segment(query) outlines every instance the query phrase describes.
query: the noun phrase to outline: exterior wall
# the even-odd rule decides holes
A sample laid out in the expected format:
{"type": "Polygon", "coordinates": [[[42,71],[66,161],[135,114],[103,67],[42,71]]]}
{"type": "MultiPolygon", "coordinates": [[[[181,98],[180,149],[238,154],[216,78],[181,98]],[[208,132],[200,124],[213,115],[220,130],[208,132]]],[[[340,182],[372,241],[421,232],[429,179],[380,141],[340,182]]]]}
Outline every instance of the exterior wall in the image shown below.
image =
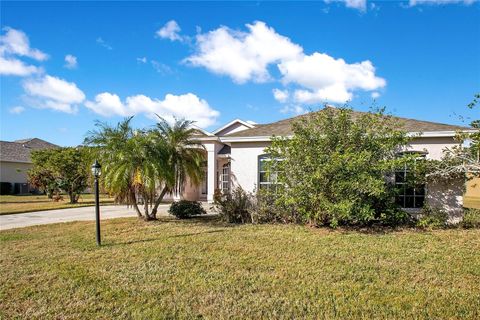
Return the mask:
{"type": "Polygon", "coordinates": [[[453,182],[430,184],[427,186],[426,201],[429,206],[443,210],[447,212],[449,216],[449,223],[457,223],[461,221],[463,216],[463,203],[464,185],[464,181],[458,180],[453,182]]]}
{"type": "Polygon", "coordinates": [[[428,159],[439,160],[443,157],[443,150],[447,147],[452,147],[459,144],[451,137],[429,138],[424,138],[420,137],[416,138],[412,141],[407,149],[414,151],[428,151],[427,157],[428,159]]]}
{"type": "Polygon", "coordinates": [[[258,182],[258,156],[265,153],[264,149],[269,145],[269,142],[244,142],[240,143],[231,143],[231,161],[232,183],[233,186],[241,186],[245,191],[252,192],[256,189],[258,182]]]}
{"type": "MultiPolygon", "coordinates": [[[[235,142],[231,144],[231,164],[232,180],[233,186],[239,185],[246,191],[251,192],[256,189],[258,182],[258,156],[265,153],[264,149],[269,145],[269,142],[235,142]]],[[[462,207],[463,205],[464,181],[456,181],[447,185],[439,184],[431,184],[427,186],[427,194],[426,201],[430,206],[440,208],[447,211],[451,217],[450,222],[455,222],[459,220],[463,211],[462,207]]],[[[444,137],[440,138],[418,138],[414,139],[407,150],[424,151],[428,152],[427,158],[437,160],[441,159],[444,148],[456,145],[457,143],[453,138],[444,137]]]]}
{"type": "Polygon", "coordinates": [[[33,165],[28,163],[6,162],[2,161],[0,164],[0,182],[21,183],[27,183],[27,172],[33,165]]]}

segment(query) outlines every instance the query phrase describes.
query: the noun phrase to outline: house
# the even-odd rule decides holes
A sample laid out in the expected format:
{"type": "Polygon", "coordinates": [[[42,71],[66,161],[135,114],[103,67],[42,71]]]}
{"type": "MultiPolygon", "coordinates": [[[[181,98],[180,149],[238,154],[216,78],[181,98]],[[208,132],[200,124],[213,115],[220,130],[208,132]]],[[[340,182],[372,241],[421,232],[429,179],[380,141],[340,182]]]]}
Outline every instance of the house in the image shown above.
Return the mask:
{"type": "MultiPolygon", "coordinates": [[[[279,136],[292,136],[292,123],[296,117],[266,124],[255,124],[237,119],[230,122],[212,132],[202,131],[197,139],[204,145],[206,152],[205,179],[199,187],[187,183],[184,192],[178,197],[190,200],[205,200],[212,203],[215,189],[228,190],[235,186],[239,186],[250,192],[268,185],[272,183],[264,173],[262,163],[266,159],[265,148],[269,145],[272,135],[279,136]]],[[[454,138],[457,130],[472,130],[469,128],[452,125],[395,117],[403,126],[404,130],[415,136],[408,147],[408,151],[418,152],[428,159],[441,159],[444,148],[453,146],[458,143],[454,138]]],[[[425,190],[411,190],[405,187],[402,195],[398,197],[397,202],[408,211],[418,211],[426,204],[448,210],[452,218],[459,217],[462,213],[464,181],[458,181],[447,185],[440,184],[425,186],[425,190]]],[[[407,172],[397,172],[397,186],[402,187],[401,177],[407,172]]],[[[353,118],[363,113],[355,111],[353,118]]]]}
{"type": "Polygon", "coordinates": [[[17,140],[12,142],[6,141],[0,141],[0,181],[2,185],[2,193],[12,193],[18,194],[27,193],[30,191],[27,180],[27,172],[32,166],[31,158],[30,156],[32,151],[37,150],[53,148],[58,148],[59,146],[37,138],[32,138],[30,139],[17,140]],[[10,189],[10,192],[9,191],[5,189],[10,189]]]}

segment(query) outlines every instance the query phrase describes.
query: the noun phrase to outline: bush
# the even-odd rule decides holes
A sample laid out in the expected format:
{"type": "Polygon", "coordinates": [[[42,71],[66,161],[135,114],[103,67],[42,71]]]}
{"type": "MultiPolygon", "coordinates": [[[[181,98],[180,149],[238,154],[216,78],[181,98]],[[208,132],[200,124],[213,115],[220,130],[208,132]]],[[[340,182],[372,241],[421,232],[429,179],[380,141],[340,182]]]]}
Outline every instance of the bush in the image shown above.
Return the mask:
{"type": "Polygon", "coordinates": [[[480,209],[465,209],[465,212],[464,217],[462,222],[462,226],[465,228],[480,228],[480,209]]]}
{"type": "Polygon", "coordinates": [[[12,192],[12,184],[9,182],[1,182],[0,185],[0,194],[3,195],[10,195],[12,192]]]}
{"type": "Polygon", "coordinates": [[[180,219],[186,219],[198,215],[206,214],[206,210],[202,207],[200,202],[195,201],[181,200],[182,201],[173,202],[169,209],[169,213],[174,216],[180,219]]]}
{"type": "Polygon", "coordinates": [[[253,196],[245,191],[241,187],[237,187],[231,192],[222,193],[219,189],[215,191],[214,200],[214,204],[219,213],[220,218],[226,222],[233,223],[249,223],[254,222],[252,218],[253,196]]]}
{"type": "Polygon", "coordinates": [[[440,209],[427,206],[425,206],[422,211],[422,212],[416,222],[416,226],[420,228],[426,228],[431,229],[442,228],[447,226],[448,217],[448,213],[440,209]]]}
{"type": "Polygon", "coordinates": [[[304,219],[297,213],[293,210],[286,207],[276,201],[277,197],[273,191],[264,189],[257,191],[255,197],[252,197],[252,206],[251,210],[252,214],[252,221],[256,223],[299,223],[304,222],[304,219]]]}
{"type": "Polygon", "coordinates": [[[414,160],[412,155],[398,156],[397,151],[409,143],[411,139],[402,128],[398,120],[384,114],[382,110],[374,113],[357,113],[346,107],[340,108],[327,107],[322,110],[299,117],[292,125],[293,134],[291,138],[272,137],[272,144],[265,149],[270,159],[264,164],[276,188],[277,203],[295,212],[310,224],[335,226],[341,225],[368,225],[379,222],[389,224],[404,220],[404,215],[393,209],[393,186],[386,177],[397,168],[402,168],[414,160]]]}

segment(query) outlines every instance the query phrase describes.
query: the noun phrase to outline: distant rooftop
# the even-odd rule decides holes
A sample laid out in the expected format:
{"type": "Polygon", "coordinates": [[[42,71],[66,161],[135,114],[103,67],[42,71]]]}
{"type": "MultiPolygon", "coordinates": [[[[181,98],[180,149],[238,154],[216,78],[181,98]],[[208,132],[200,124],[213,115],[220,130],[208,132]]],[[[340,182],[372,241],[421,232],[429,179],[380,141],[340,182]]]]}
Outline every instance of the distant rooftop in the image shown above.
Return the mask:
{"type": "Polygon", "coordinates": [[[37,150],[45,149],[58,148],[59,146],[43,140],[36,138],[31,138],[27,139],[23,139],[10,142],[8,141],[0,141],[0,161],[10,162],[14,162],[31,163],[31,159],[30,155],[32,151],[37,150]]]}

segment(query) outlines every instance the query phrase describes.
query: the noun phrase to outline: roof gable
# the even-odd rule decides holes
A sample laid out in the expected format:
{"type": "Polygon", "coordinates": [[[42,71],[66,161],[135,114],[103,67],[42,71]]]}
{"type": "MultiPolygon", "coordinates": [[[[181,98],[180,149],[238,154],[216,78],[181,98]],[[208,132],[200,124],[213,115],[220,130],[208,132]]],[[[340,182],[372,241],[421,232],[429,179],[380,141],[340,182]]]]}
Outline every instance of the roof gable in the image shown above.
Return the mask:
{"type": "Polygon", "coordinates": [[[255,127],[256,125],[253,124],[242,120],[240,119],[236,119],[231,121],[223,126],[213,131],[213,134],[217,136],[221,136],[238,132],[250,129],[255,127]]]}

